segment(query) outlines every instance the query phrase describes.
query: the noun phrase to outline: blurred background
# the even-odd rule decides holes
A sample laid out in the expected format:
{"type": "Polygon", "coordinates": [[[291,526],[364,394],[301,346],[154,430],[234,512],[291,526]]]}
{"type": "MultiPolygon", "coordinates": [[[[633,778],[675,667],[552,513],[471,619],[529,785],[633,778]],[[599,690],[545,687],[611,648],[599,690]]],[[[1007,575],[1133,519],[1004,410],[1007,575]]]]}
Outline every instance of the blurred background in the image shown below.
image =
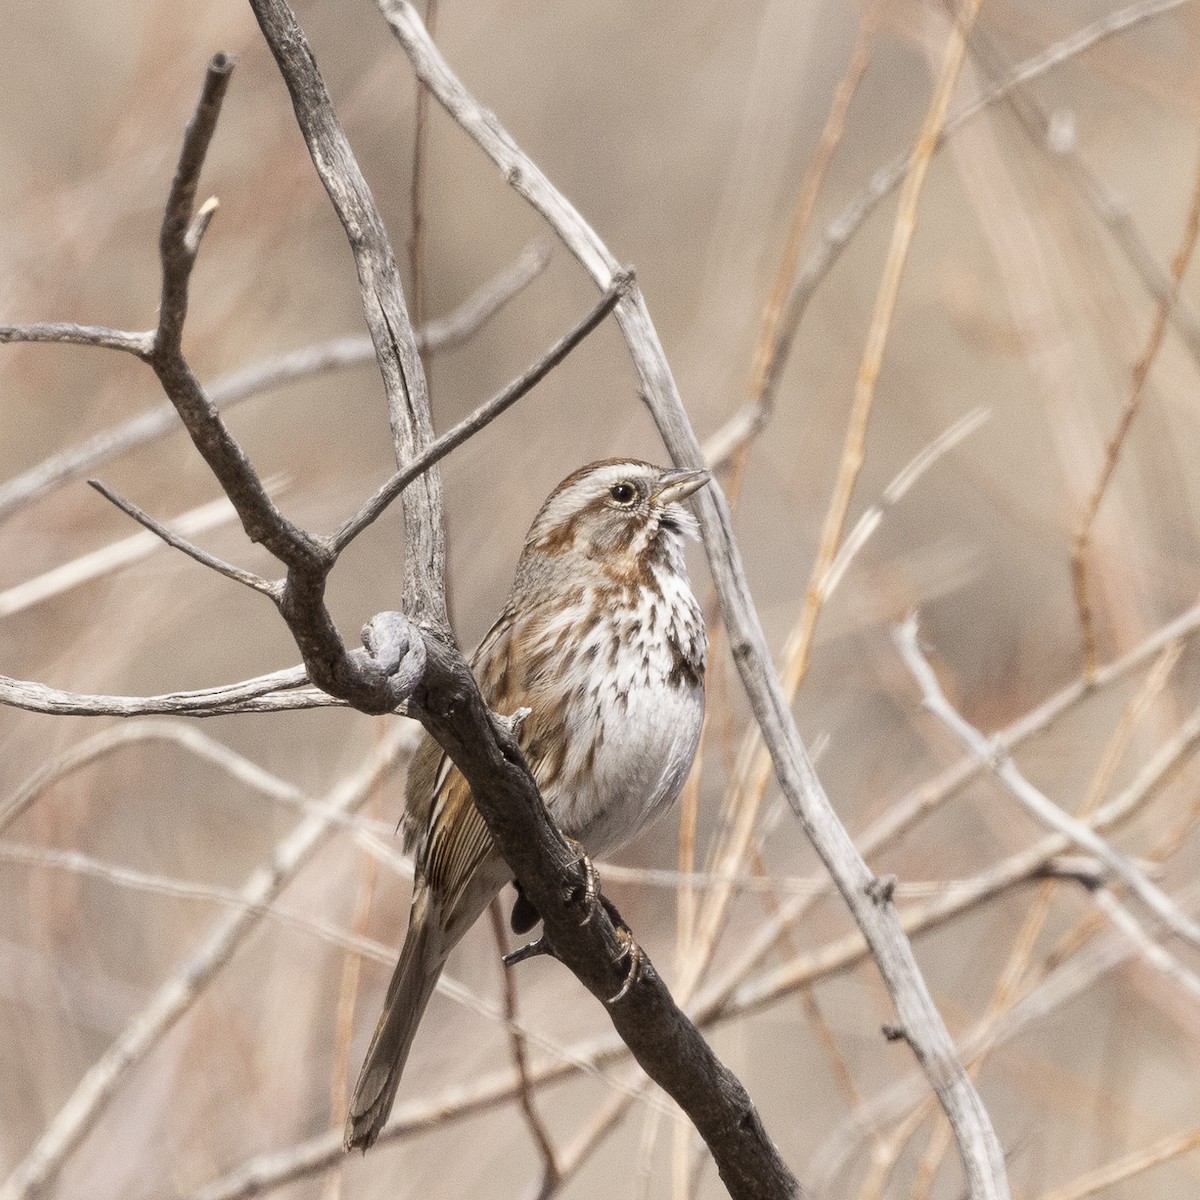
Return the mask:
{"type": "MultiPolygon", "coordinates": [[[[944,68],[953,25],[941,2],[562,5],[439,0],[435,36],[450,65],[637,275],[700,439],[758,398],[754,366],[794,277],[809,278],[767,419],[724,467],[750,581],[773,648],[798,681],[794,711],[834,805],[878,872],[892,872],[932,992],[954,1036],[992,1044],[978,1076],[1020,1197],[1186,1198],[1200,1194],[1200,958],[1104,878],[1037,882],[1044,829],[990,776],[942,787],[965,750],[922,705],[891,631],[912,610],[951,703],[990,736],[1074,686],[1058,721],[1032,719],[1014,754],[1026,776],[1068,812],[1129,800],[1104,831],[1189,912],[1197,906],[1197,774],[1186,735],[1200,681],[1196,646],[1160,633],[1200,592],[1196,273],[1187,271],[1200,191],[1200,7],[984,0],[957,77],[944,68]],[[1057,46],[1050,69],[955,130],[928,167],[894,316],[879,316],[884,265],[896,235],[896,194],[851,219],[882,167],[905,162],[943,78],[952,117],[1007,69],[1057,46]],[[845,532],[881,505],[882,518],[824,598],[804,662],[804,599],[837,479],[870,331],[888,334],[845,532]],[[1071,556],[1113,434],[1135,404],[1084,558],[1096,662],[1131,661],[1092,689],[1071,556]],[[1117,11],[1131,26],[1083,50],[1063,40],[1117,11]],[[906,463],[931,444],[941,453],[901,497],[887,489],[906,463]],[[1154,294],[1182,277],[1174,319],[1154,294]]],[[[461,945],[417,1039],[396,1110],[402,1134],[353,1161],[336,1156],[344,1109],[406,922],[409,883],[394,856],[408,742],[391,725],[337,709],[139,726],[0,710],[0,801],[31,800],[0,833],[0,1172],[16,1186],[66,1104],[91,1105],[68,1145],[53,1145],[43,1194],[81,1196],[722,1196],[721,1182],[669,1105],[621,1056],[591,1053],[611,1032],[603,1012],[558,965],[538,959],[504,981],[487,919],[461,945]],[[357,804],[357,818],[323,833],[305,802],[357,804]],[[528,1088],[518,1089],[511,1029],[523,1030],[528,1088]],[[152,1021],[174,994],[179,1019],[152,1021]]],[[[221,201],[193,278],[185,347],[201,380],[364,328],[353,264],[248,5],[0,1],[0,322],[61,320],[145,330],[156,321],[158,225],[181,134],[214,51],[239,58],[201,188],[221,201]]],[[[602,874],[606,888],[679,995],[734,997],[710,1033],[796,1173],[823,1197],[960,1197],[963,1177],[906,1045],[883,1040],[892,1004],[792,815],[747,772],[750,721],[716,621],[700,547],[690,567],[714,620],[708,725],[694,806],[662,823],[602,874]],[[771,914],[790,905],[801,920],[775,938],[771,914]]],[[[84,693],[148,694],[218,685],[294,664],[298,655],[269,603],[162,547],[33,592],[17,588],[137,532],[79,478],[11,501],[0,524],[0,672],[84,693]]],[[[525,529],[546,493],[576,465],[609,455],[665,456],[611,320],[532,394],[444,463],[452,611],[461,642],[472,647],[503,604],[525,529]]],[[[379,373],[368,363],[271,388],[230,409],[228,421],[295,521],[329,531],[393,468],[379,373]]],[[[376,5],[315,0],[297,9],[410,280],[416,81],[376,5]]],[[[443,318],[550,232],[443,111],[430,104],[422,176],[424,314],[443,318]]],[[[0,484],[162,402],[152,373],[133,358],[89,347],[0,346],[0,484]]],[[[503,386],[592,305],[596,289],[560,244],[543,269],[462,344],[430,356],[434,423],[444,429],[503,386]]],[[[220,497],[213,479],[178,429],[88,469],[156,516],[170,519],[220,497]]],[[[330,601],[347,637],[400,598],[404,531],[396,511],[361,537],[333,575],[330,601]]],[[[271,575],[273,564],[228,520],[196,537],[220,556],[271,575]]]]}

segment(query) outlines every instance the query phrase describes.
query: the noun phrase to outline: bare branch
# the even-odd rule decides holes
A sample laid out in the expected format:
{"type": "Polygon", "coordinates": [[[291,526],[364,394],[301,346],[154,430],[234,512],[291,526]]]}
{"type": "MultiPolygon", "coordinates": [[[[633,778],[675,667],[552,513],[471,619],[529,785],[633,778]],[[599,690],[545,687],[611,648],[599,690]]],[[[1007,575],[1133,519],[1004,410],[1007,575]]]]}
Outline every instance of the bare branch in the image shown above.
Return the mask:
{"type": "Polygon", "coordinates": [[[31,343],[51,343],[81,345],[127,352],[146,360],[153,348],[154,331],[137,333],[103,327],[61,322],[42,322],[24,325],[0,325],[0,344],[31,343]]]}
{"type": "Polygon", "coordinates": [[[200,717],[246,712],[272,712],[304,708],[344,705],[345,701],[318,690],[305,688],[309,676],[303,667],[295,667],[239,683],[204,689],[144,697],[82,694],[54,688],[41,684],[0,675],[0,703],[34,712],[57,715],[134,717],[161,714],[186,715],[200,717]]]}
{"type": "MultiPolygon", "coordinates": [[[[159,249],[162,266],[162,287],[159,321],[153,350],[156,355],[178,354],[187,310],[189,279],[199,246],[199,236],[192,236],[194,201],[200,175],[215,129],[234,64],[233,58],[218,53],[210,62],[199,102],[185,133],[161,228],[159,249]]],[[[216,207],[209,203],[203,223],[204,228],[216,207]]]]}

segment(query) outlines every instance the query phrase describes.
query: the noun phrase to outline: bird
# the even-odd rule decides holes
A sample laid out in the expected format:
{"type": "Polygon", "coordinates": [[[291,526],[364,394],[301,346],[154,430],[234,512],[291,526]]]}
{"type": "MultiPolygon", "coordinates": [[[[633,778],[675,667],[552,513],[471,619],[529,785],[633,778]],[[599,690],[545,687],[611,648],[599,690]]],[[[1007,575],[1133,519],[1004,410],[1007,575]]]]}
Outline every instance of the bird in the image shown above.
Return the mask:
{"type": "MultiPolygon", "coordinates": [[[[517,740],[550,813],[563,834],[597,857],[617,850],[673,805],[692,766],[703,722],[707,637],[701,610],[689,584],[684,557],[685,539],[698,537],[698,522],[682,502],[711,480],[705,470],[663,468],[637,459],[606,459],[575,470],[550,493],[528,530],[505,607],[470,659],[482,696],[494,711],[508,715],[527,708],[517,740]]],[[[414,886],[407,935],[351,1100],[344,1134],[345,1149],[370,1148],[388,1118],[415,1033],[450,952],[513,876],[476,807],[468,783],[427,732],[410,762],[401,828],[405,848],[414,858],[414,886]]],[[[537,911],[519,890],[511,925],[520,934],[537,923],[537,911]]]]}

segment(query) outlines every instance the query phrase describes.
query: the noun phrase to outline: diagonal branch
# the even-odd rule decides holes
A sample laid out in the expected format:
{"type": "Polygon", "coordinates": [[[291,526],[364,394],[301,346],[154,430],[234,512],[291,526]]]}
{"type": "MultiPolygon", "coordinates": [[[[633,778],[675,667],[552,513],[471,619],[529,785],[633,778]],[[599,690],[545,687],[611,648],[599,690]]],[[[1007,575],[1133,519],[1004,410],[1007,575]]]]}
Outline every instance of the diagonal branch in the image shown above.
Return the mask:
{"type": "MultiPolygon", "coordinates": [[[[397,265],[377,206],[335,113],[307,40],[286,0],[250,0],[254,13],[291,96],[295,115],[318,174],[345,229],[355,259],[367,325],[373,341],[387,399],[397,462],[401,466],[423,450],[433,438],[425,376],[405,304],[397,265]]],[[[415,479],[403,502],[406,540],[404,593],[409,616],[442,634],[448,632],[444,588],[445,560],[441,474],[430,470],[415,479]]]]}
{"type": "MultiPolygon", "coordinates": [[[[896,1003],[906,1035],[952,1122],[973,1200],[1005,1200],[1009,1194],[1002,1151],[983,1103],[956,1056],[950,1036],[931,998],[891,904],[874,900],[874,878],[830,805],[802,743],[772,665],[770,652],[749,591],[725,496],[714,483],[698,501],[705,546],[730,638],[730,645],[753,710],[771,752],[781,787],[863,931],[896,1003]]],[[[590,226],[508,134],[494,115],[482,108],[457,79],[428,36],[413,6],[404,0],[379,0],[381,10],[423,81],[457,123],[480,145],[516,190],[544,216],[601,289],[608,287],[619,268],[616,260],[590,226]]],[[[615,313],[659,431],[675,462],[684,466],[700,466],[701,452],[643,298],[635,288],[618,306],[615,313]]]]}
{"type": "Polygon", "coordinates": [[[414,479],[499,416],[531,390],[606,318],[626,292],[632,279],[632,272],[617,275],[592,311],[547,350],[541,358],[494,397],[434,441],[392,476],[359,511],[330,536],[329,544],[335,554],[340,554],[360,532],[374,522],[414,479]]]}

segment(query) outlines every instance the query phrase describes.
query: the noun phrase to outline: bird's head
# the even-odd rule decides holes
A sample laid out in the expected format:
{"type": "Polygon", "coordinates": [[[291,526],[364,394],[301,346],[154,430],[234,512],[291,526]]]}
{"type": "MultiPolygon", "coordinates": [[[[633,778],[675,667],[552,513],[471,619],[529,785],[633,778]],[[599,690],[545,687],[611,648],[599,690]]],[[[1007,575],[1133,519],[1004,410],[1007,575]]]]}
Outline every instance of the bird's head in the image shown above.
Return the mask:
{"type": "Polygon", "coordinates": [[[551,494],[534,520],[526,541],[525,553],[549,557],[580,556],[598,563],[614,574],[645,569],[657,560],[676,568],[682,567],[682,538],[699,534],[696,519],[681,503],[711,479],[706,470],[663,468],[639,460],[615,459],[589,464],[565,478],[551,494]]]}

